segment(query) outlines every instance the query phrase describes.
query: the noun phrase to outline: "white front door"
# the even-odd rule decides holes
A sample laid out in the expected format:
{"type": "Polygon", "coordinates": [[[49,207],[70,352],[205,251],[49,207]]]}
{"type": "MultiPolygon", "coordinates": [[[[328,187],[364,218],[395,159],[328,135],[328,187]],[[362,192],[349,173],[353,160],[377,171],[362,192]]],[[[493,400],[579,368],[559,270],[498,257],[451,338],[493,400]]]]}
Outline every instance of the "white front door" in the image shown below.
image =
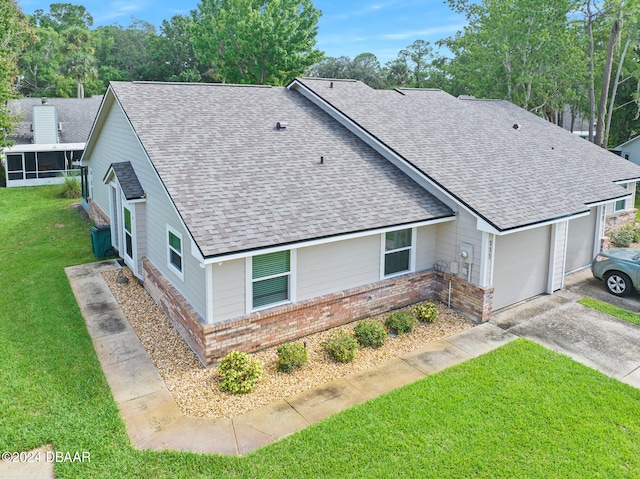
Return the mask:
{"type": "Polygon", "coordinates": [[[136,239],[135,209],[135,205],[127,203],[126,199],[122,198],[121,221],[120,220],[121,228],[120,236],[122,240],[120,253],[125,262],[134,274],[138,274],[136,268],[137,262],[136,239]]]}

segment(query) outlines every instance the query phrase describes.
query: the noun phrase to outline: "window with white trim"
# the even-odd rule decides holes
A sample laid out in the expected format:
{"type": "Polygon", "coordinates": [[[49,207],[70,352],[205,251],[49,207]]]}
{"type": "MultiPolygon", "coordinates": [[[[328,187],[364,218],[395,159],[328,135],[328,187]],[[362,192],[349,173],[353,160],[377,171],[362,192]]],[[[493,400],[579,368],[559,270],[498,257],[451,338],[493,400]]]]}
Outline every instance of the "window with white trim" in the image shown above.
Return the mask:
{"type": "Polygon", "coordinates": [[[396,275],[411,271],[413,243],[413,232],[410,227],[409,229],[400,230],[388,232],[384,234],[384,266],[383,275],[384,277],[396,275]]]}
{"type": "Polygon", "coordinates": [[[254,310],[285,303],[291,301],[291,252],[287,250],[252,257],[251,278],[251,293],[252,301],[251,305],[254,310]]]}
{"type": "Polygon", "coordinates": [[[182,235],[172,228],[167,225],[167,254],[168,266],[179,276],[183,279],[183,246],[182,235]]]}
{"type": "MultiPolygon", "coordinates": [[[[614,210],[616,212],[626,210],[626,197],[625,199],[616,200],[614,210]]],[[[624,186],[624,188],[628,189],[629,188],[629,184],[627,182],[624,186]]]]}

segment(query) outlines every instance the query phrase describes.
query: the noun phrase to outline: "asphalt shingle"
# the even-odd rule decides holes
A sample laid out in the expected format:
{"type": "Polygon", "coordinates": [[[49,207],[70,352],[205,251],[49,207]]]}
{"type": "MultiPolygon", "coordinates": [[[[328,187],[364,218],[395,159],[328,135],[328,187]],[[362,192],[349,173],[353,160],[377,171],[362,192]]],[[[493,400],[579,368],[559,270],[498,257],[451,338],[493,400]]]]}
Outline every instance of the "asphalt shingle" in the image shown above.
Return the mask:
{"type": "MultiPolygon", "coordinates": [[[[102,95],[96,95],[89,98],[80,99],[74,98],[54,98],[48,100],[48,104],[56,106],[58,111],[58,120],[61,124],[62,128],[59,134],[59,143],[82,143],[86,142],[103,97],[102,95]]],[[[28,98],[9,101],[8,108],[11,114],[20,116],[19,122],[9,138],[17,144],[31,144],[33,140],[33,134],[31,130],[33,106],[42,105],[42,98],[28,98]]]]}
{"type": "Polygon", "coordinates": [[[120,162],[111,164],[111,168],[116,176],[125,197],[128,200],[140,199],[145,197],[145,193],[142,187],[130,161],[120,162]]]}
{"type": "Polygon", "coordinates": [[[208,257],[452,216],[454,212],[415,183],[385,159],[297,92],[281,88],[206,84],[128,83],[115,82],[112,88],[184,222],[204,256],[208,257]],[[289,123],[286,129],[277,129],[277,122],[289,123]]]}
{"type": "Polygon", "coordinates": [[[406,89],[387,91],[372,89],[360,82],[302,78],[295,80],[324,100],[381,141],[493,226],[503,231],[568,216],[587,210],[587,205],[624,196],[627,191],[613,182],[640,178],[639,167],[506,101],[458,99],[440,90],[406,89]]]}

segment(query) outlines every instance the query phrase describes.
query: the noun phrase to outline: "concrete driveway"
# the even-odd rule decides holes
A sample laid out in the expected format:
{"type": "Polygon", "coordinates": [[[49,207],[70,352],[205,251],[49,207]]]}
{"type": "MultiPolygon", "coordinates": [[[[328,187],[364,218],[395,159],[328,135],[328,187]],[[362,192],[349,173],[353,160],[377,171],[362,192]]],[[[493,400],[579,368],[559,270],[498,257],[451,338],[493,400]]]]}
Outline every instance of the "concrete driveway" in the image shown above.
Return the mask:
{"type": "Polygon", "coordinates": [[[640,389],[640,327],[580,305],[577,301],[587,296],[614,304],[630,311],[640,312],[640,296],[636,294],[626,298],[618,298],[608,293],[601,282],[592,277],[590,270],[586,269],[570,275],[566,278],[565,288],[551,295],[541,296],[499,311],[494,314],[490,322],[515,335],[532,340],[550,349],[568,356],[579,362],[640,389]]]}

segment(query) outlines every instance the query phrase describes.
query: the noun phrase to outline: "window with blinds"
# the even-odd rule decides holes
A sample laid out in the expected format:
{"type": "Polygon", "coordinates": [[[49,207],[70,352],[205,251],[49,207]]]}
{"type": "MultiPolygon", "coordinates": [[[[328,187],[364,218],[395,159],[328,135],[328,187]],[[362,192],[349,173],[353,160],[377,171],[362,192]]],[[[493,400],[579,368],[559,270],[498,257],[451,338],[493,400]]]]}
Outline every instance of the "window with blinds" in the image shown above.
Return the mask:
{"type": "Polygon", "coordinates": [[[385,233],[385,240],[384,265],[384,276],[388,276],[410,271],[412,243],[412,229],[406,229],[385,233]]]}
{"type": "Polygon", "coordinates": [[[252,299],[253,309],[264,308],[262,307],[283,303],[289,301],[290,295],[291,259],[289,250],[277,252],[252,257],[252,299]]]}

